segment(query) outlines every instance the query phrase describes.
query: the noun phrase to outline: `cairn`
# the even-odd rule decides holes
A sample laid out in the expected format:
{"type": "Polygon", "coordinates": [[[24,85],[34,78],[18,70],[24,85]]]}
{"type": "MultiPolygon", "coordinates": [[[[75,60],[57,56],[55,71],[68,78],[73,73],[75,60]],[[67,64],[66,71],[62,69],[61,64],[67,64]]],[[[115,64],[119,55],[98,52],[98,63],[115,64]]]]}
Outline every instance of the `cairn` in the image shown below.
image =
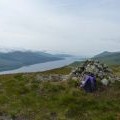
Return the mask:
{"type": "Polygon", "coordinates": [[[110,83],[114,83],[116,79],[116,77],[111,69],[105,64],[101,63],[97,60],[86,60],[81,66],[75,69],[72,73],[72,77],[75,78],[75,76],[78,80],[82,81],[83,77],[86,73],[91,73],[95,75],[98,81],[99,80],[103,85],[107,85],[106,86],[110,83]]]}

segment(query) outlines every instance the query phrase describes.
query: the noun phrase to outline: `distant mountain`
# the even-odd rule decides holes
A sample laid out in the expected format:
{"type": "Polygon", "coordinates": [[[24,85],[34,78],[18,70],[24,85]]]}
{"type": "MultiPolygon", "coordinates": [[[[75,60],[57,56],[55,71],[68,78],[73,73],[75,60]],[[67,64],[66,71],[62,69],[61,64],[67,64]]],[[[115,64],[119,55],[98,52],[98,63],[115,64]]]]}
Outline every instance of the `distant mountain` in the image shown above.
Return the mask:
{"type": "Polygon", "coordinates": [[[5,52],[7,53],[0,52],[0,71],[2,71],[14,69],[19,68],[23,66],[36,64],[38,63],[42,63],[50,61],[60,60],[64,58],[61,58],[54,55],[42,52],[38,52],[24,51],[25,52],[21,51],[12,51],[10,52],[5,52]]]}
{"type": "Polygon", "coordinates": [[[93,57],[102,57],[107,56],[112,54],[112,52],[105,51],[101,53],[93,57]]]}
{"type": "Polygon", "coordinates": [[[73,55],[65,54],[55,54],[56,57],[61,57],[62,58],[69,57],[73,57],[73,55]]]}
{"type": "MultiPolygon", "coordinates": [[[[110,52],[107,51],[103,52],[91,58],[89,58],[87,59],[99,60],[99,61],[107,64],[108,65],[120,65],[120,52],[110,52]]],[[[81,66],[82,63],[83,65],[83,61],[88,60],[86,59],[88,58],[84,59],[81,61],[77,61],[71,64],[70,66],[75,67],[81,66]]]]}
{"type": "Polygon", "coordinates": [[[93,57],[93,59],[97,59],[103,62],[104,62],[109,65],[119,65],[120,63],[120,52],[108,52],[106,51],[93,57]]]}

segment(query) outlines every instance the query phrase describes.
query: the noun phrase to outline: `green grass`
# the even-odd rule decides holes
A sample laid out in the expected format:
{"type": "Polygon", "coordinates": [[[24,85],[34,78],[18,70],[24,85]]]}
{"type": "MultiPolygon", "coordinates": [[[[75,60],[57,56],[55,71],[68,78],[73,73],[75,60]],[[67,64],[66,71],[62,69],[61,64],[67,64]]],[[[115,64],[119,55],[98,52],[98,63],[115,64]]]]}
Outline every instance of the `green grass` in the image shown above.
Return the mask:
{"type": "Polygon", "coordinates": [[[80,66],[85,62],[81,61],[77,61],[73,63],[69,66],[73,67],[77,67],[80,66]]]}
{"type": "Polygon", "coordinates": [[[70,73],[71,72],[71,68],[68,66],[64,67],[51,70],[49,70],[41,73],[46,74],[61,74],[65,75],[70,73]]]}
{"type": "MultiPolygon", "coordinates": [[[[76,82],[72,80],[67,81],[55,82],[39,82],[35,80],[36,75],[41,74],[50,74],[54,73],[58,74],[67,74],[69,73],[71,69],[67,67],[63,68],[57,69],[54,70],[40,73],[22,74],[8,75],[4,75],[0,76],[0,115],[4,115],[5,114],[13,118],[13,119],[17,118],[21,118],[21,120],[25,118],[29,120],[119,120],[120,118],[120,82],[116,82],[104,90],[99,90],[95,93],[91,94],[88,94],[76,87],[76,82]]],[[[113,67],[115,71],[115,72],[119,73],[120,71],[119,67],[113,67]]]]}

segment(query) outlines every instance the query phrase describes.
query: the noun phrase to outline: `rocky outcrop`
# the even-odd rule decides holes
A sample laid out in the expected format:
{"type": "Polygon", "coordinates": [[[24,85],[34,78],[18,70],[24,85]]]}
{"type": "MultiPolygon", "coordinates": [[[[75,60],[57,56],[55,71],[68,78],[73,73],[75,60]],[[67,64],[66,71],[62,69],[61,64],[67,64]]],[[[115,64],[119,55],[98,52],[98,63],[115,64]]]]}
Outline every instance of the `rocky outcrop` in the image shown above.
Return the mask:
{"type": "Polygon", "coordinates": [[[100,80],[103,85],[109,85],[107,84],[112,83],[119,79],[117,76],[115,76],[112,70],[113,69],[111,69],[105,64],[101,63],[97,60],[88,60],[86,61],[79,67],[72,71],[72,77],[75,78],[75,77],[79,79],[79,80],[83,80],[82,79],[85,74],[91,73],[95,75],[98,80],[100,80]]]}
{"type": "Polygon", "coordinates": [[[94,60],[88,60],[84,62],[80,67],[74,68],[70,74],[66,75],[58,74],[54,74],[44,75],[40,74],[36,75],[35,80],[39,82],[42,81],[51,81],[55,82],[68,80],[71,79],[77,81],[82,81],[84,77],[85,74],[90,73],[94,74],[96,76],[97,80],[99,80],[102,84],[106,86],[107,85],[110,83],[114,83],[116,79],[117,80],[120,80],[120,78],[114,75],[113,71],[105,64],[98,62],[100,61],[94,60]]]}
{"type": "Polygon", "coordinates": [[[65,75],[57,74],[43,75],[40,75],[38,74],[35,79],[37,81],[51,81],[55,82],[68,80],[69,79],[69,75],[65,75]]]}

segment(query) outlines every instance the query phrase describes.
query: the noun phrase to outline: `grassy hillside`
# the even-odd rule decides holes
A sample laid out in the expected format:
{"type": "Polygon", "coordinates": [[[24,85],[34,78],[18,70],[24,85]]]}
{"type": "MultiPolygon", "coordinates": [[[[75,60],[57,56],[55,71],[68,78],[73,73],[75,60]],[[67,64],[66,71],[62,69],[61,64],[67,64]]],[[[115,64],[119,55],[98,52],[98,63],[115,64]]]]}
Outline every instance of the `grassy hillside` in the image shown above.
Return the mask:
{"type": "Polygon", "coordinates": [[[77,61],[69,65],[72,67],[76,67],[80,66],[85,62],[81,61],[77,61]]]}
{"type": "MultiPolygon", "coordinates": [[[[71,70],[70,68],[66,67],[64,68],[57,69],[50,71],[48,71],[40,73],[22,74],[8,75],[4,75],[0,76],[0,116],[4,116],[9,118],[13,118],[15,120],[48,120],[119,120],[120,118],[120,82],[117,82],[112,85],[104,90],[100,89],[94,94],[87,94],[83,91],[76,87],[76,82],[72,80],[66,81],[50,82],[36,81],[36,76],[43,74],[41,75],[58,74],[69,74],[71,70]]],[[[114,71],[118,73],[120,76],[120,71],[119,67],[113,67],[114,71]]]]}
{"type": "Polygon", "coordinates": [[[54,56],[54,55],[49,54],[42,52],[32,52],[28,51],[24,52],[18,51],[13,51],[15,52],[1,53],[0,54],[0,71],[9,70],[17,68],[24,66],[29,65],[40,63],[46,62],[49,61],[59,60],[62,59],[62,58],[54,56]]]}
{"type": "MultiPolygon", "coordinates": [[[[120,65],[120,52],[108,52],[106,51],[102,53],[97,55],[90,59],[97,60],[101,61],[99,62],[105,63],[110,66],[115,66],[120,65]]],[[[77,61],[72,64],[70,65],[73,67],[81,66],[83,62],[79,61],[77,61]]]]}
{"type": "Polygon", "coordinates": [[[95,56],[93,59],[95,59],[100,60],[100,61],[105,63],[109,65],[120,65],[120,52],[104,52],[100,54],[95,56]]]}

